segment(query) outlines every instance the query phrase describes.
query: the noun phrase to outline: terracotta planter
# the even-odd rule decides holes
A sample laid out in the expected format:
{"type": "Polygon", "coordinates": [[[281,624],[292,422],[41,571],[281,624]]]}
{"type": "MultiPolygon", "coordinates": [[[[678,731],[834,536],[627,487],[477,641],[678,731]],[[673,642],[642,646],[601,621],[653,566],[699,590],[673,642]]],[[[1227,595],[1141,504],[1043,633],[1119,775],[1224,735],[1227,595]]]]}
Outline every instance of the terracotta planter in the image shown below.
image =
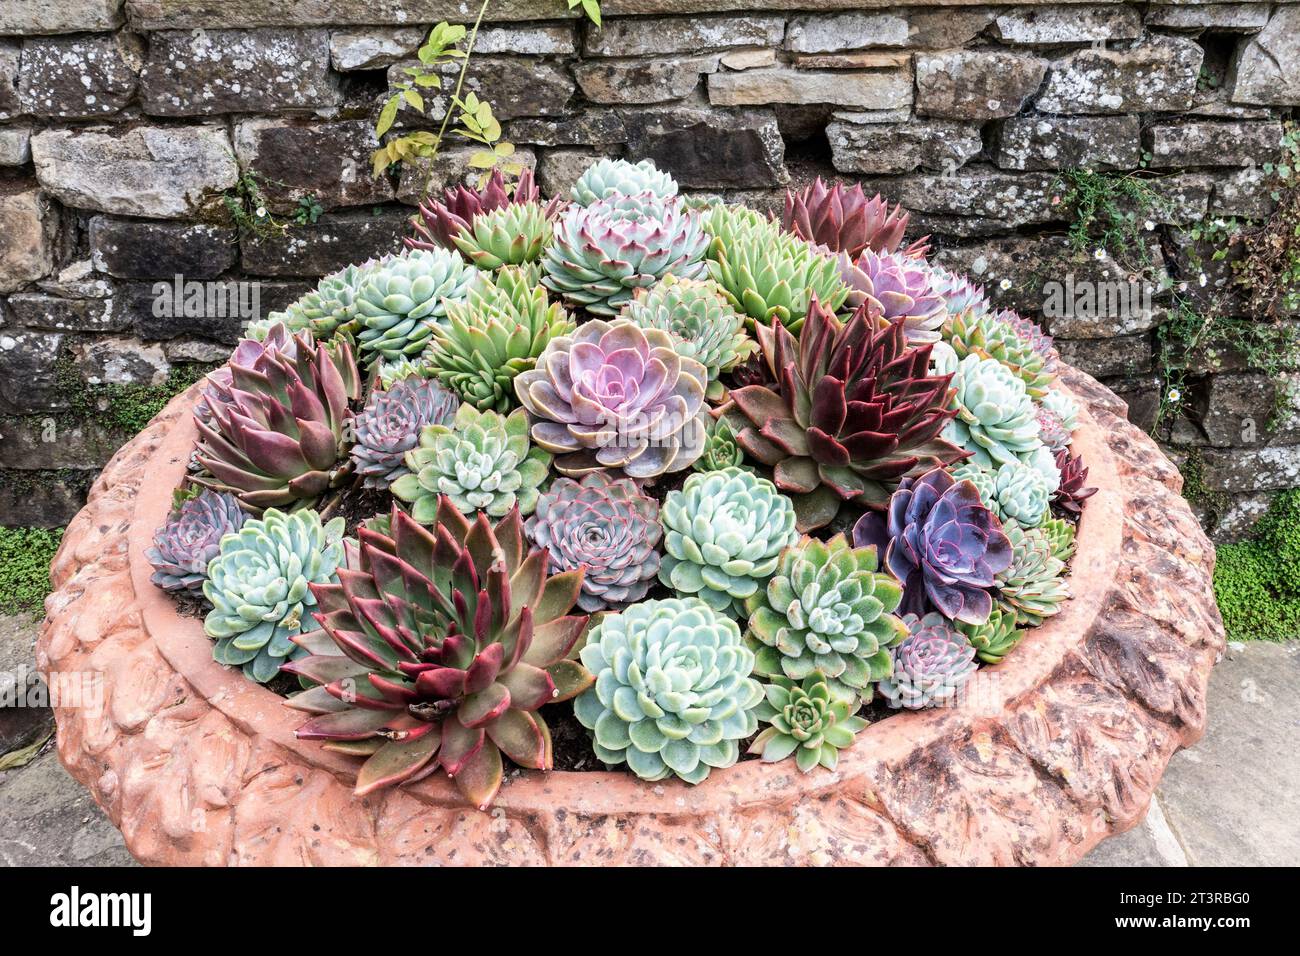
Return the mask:
{"type": "Polygon", "coordinates": [[[667,863],[750,864],[1069,864],[1102,839],[1139,821],[1171,754],[1203,733],[1207,676],[1224,643],[1211,586],[1213,551],[1179,492],[1181,476],[1148,438],[1124,420],[1124,406],[1114,395],[1080,372],[1069,371],[1063,380],[1085,407],[1076,441],[1100,490],[1085,509],[1067,609],[1034,632],[1002,665],[982,669],[966,707],[898,715],[871,726],[843,756],[837,773],[800,774],[789,764],[742,763],[693,788],[677,781],[648,785],[624,773],[528,773],[508,779],[491,813],[469,810],[444,778],[358,800],[351,795],[355,764],[292,736],[301,719],[273,693],[214,663],[199,619],[179,616],[172,601],[151,585],[144,551],[164,517],[193,443],[192,394],[177,399],[109,464],[68,532],[52,570],[55,586],[37,653],[42,671],[100,672],[105,691],[101,710],[57,708],[59,755],[119,827],[139,860],[160,864],[569,864],[667,863]]]}

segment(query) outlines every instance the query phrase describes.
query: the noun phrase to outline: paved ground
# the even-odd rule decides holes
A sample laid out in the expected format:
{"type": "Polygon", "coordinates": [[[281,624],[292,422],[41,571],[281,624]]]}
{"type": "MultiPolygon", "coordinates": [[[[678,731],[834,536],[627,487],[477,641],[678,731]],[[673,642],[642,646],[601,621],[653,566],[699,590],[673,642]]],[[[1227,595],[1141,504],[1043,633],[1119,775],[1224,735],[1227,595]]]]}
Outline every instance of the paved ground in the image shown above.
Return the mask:
{"type": "MultiPolygon", "coordinates": [[[[1300,819],[1293,808],[1300,785],[1300,641],[1287,644],[1233,644],[1211,680],[1209,732],[1196,748],[1175,755],[1143,825],[1102,844],[1082,864],[1091,866],[1300,865],[1300,819]]],[[[0,865],[134,865],[118,834],[85,792],[61,768],[51,740],[27,766],[0,772],[0,865]]],[[[29,662],[35,626],[28,617],[0,617],[0,676],[29,662]]],[[[50,731],[47,715],[0,711],[0,755],[43,738],[50,731]]]]}

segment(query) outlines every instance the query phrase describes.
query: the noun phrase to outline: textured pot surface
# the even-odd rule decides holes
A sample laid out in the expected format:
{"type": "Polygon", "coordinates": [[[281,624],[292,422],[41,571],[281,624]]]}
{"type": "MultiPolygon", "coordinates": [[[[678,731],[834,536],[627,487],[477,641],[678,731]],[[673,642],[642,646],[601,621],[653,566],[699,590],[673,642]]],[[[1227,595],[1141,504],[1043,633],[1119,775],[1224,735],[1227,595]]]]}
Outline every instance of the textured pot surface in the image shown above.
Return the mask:
{"type": "Polygon", "coordinates": [[[1000,665],[982,668],[961,708],[897,715],[869,727],[842,756],[837,773],[798,774],[792,763],[743,762],[694,787],[675,781],[649,785],[625,773],[514,773],[487,814],[466,808],[448,780],[439,778],[357,800],[351,793],[356,764],[292,736],[302,718],[271,692],[214,663],[200,618],[180,616],[172,600],[151,585],[144,552],[163,520],[193,444],[192,392],[177,399],[109,463],[65,537],[52,571],[55,588],[37,650],[42,672],[94,672],[102,677],[102,708],[56,707],[60,758],[123,831],[129,849],[143,862],[162,864],[650,864],[1069,864],[1105,837],[1139,821],[1171,755],[1204,733],[1207,677],[1224,644],[1212,590],[1213,550],[1179,492],[1182,478],[1151,440],[1125,420],[1123,402],[1086,375],[1069,369],[1062,380],[1084,406],[1075,440],[1100,491],[1086,506],[1070,580],[1074,598],[1000,665]]]}

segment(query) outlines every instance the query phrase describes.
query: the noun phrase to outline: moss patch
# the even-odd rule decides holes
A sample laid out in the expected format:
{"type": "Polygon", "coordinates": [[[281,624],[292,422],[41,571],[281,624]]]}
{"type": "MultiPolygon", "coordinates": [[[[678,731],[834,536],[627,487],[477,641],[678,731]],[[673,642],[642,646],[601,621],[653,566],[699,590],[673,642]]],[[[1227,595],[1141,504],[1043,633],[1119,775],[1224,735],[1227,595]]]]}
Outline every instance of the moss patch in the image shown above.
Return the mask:
{"type": "Polygon", "coordinates": [[[1279,494],[1256,526],[1254,537],[1248,541],[1219,547],[1214,584],[1217,599],[1229,639],[1282,641],[1300,635],[1300,488],[1279,494]]]}
{"type": "Polygon", "coordinates": [[[49,568],[63,535],[63,529],[50,530],[31,528],[0,528],[0,604],[7,612],[39,610],[50,591],[49,568]]]}

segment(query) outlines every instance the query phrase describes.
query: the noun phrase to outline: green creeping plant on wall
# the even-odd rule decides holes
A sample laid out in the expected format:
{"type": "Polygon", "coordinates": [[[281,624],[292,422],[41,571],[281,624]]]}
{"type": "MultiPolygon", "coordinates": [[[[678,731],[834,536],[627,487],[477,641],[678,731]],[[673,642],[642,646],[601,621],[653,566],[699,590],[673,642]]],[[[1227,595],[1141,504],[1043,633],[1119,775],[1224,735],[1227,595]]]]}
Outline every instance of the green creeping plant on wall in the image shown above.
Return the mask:
{"type": "MultiPolygon", "coordinates": [[[[502,138],[502,130],[489,102],[473,93],[462,95],[465,79],[480,27],[490,5],[490,0],[484,0],[471,27],[442,22],[433,27],[427,39],[417,52],[419,64],[402,69],[406,79],[397,85],[381,110],[375,130],[376,138],[383,143],[372,156],[374,175],[378,176],[396,165],[433,159],[437,156],[447,135],[451,133],[482,147],[470,156],[469,166],[480,171],[480,186],[498,166],[510,176],[518,175],[522,167],[512,160],[516,146],[502,138]],[[462,63],[442,121],[437,131],[419,130],[383,140],[392,130],[402,109],[409,109],[421,114],[425,112],[425,93],[443,91],[443,75],[448,65],[457,61],[462,63]]],[[[579,8],[598,27],[601,23],[600,0],[566,0],[570,10],[579,8]]]]}

